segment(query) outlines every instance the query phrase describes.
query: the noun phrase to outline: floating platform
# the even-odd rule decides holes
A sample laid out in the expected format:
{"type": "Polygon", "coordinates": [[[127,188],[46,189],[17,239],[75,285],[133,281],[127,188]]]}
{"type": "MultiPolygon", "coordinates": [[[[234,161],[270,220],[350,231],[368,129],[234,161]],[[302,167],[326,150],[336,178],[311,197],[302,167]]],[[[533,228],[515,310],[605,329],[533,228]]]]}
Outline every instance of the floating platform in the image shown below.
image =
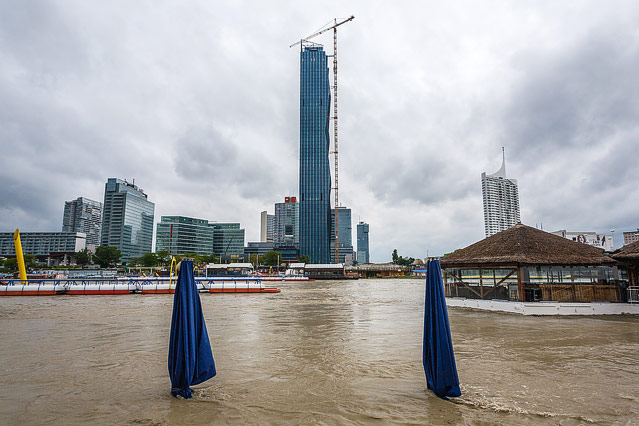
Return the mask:
{"type": "Polygon", "coordinates": [[[635,315],[639,315],[639,303],[619,303],[597,302],[584,303],[568,302],[519,302],[493,299],[493,300],[472,299],[447,297],[446,302],[448,307],[466,308],[486,311],[511,313],[529,316],[569,316],[592,315],[622,315],[626,314],[635,315]]]}
{"type": "Polygon", "coordinates": [[[44,283],[23,284],[18,280],[19,284],[13,285],[0,285],[0,296],[49,296],[61,294],[65,294],[67,290],[64,285],[44,283]]]}
{"type": "Polygon", "coordinates": [[[67,294],[72,295],[121,295],[134,293],[137,288],[135,284],[111,283],[107,283],[103,284],[69,284],[67,287],[67,294]]]}
{"type": "Polygon", "coordinates": [[[260,288],[234,288],[228,287],[226,288],[213,288],[209,289],[208,293],[279,293],[281,290],[277,288],[268,288],[264,287],[260,288]]]}
{"type": "MultiPolygon", "coordinates": [[[[84,279],[30,280],[26,283],[19,280],[11,279],[0,281],[0,296],[51,296],[63,294],[74,295],[115,295],[138,294],[174,294],[177,280],[164,277],[128,277],[126,278],[104,279],[84,279]]],[[[199,292],[210,293],[279,293],[279,289],[265,287],[259,278],[247,277],[209,277],[195,279],[199,292]]]]}

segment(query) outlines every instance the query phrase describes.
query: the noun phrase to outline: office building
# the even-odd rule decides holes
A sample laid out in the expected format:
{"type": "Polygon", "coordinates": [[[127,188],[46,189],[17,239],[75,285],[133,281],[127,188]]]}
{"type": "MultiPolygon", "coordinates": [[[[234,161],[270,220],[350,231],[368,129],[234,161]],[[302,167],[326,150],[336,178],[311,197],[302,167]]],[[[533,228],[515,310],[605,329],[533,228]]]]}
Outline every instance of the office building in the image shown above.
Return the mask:
{"type": "Polygon", "coordinates": [[[103,206],[103,218],[101,236],[101,246],[114,246],[122,252],[122,262],[127,262],[131,259],[139,257],[152,251],[154,215],[154,203],[148,201],[146,194],[133,183],[114,178],[109,178],[105,186],[105,192],[103,206]]]}
{"type": "Polygon", "coordinates": [[[506,179],[505,156],[502,149],[502,165],[498,172],[488,175],[484,172],[481,174],[485,229],[485,236],[488,237],[505,230],[520,222],[520,214],[518,188],[516,179],[506,179]]]}
{"type": "Polygon", "coordinates": [[[369,224],[360,221],[357,226],[357,260],[359,264],[370,263],[369,240],[369,224]]]}
{"type": "Polygon", "coordinates": [[[352,231],[351,209],[341,206],[337,208],[338,219],[339,243],[338,249],[339,257],[339,262],[335,261],[335,209],[332,209],[331,214],[331,232],[330,247],[331,263],[337,263],[352,264],[353,258],[352,231]]]}
{"type": "Polygon", "coordinates": [[[186,253],[196,253],[199,255],[209,255],[213,253],[214,227],[207,220],[180,216],[162,216],[156,228],[156,252],[166,250],[173,256],[186,253]]]}
{"type": "Polygon", "coordinates": [[[569,240],[586,244],[609,251],[612,251],[614,247],[613,239],[613,235],[598,234],[594,231],[584,232],[574,232],[563,230],[552,232],[552,234],[560,236],[569,240]]]}
{"type": "Polygon", "coordinates": [[[261,242],[274,242],[274,225],[275,219],[274,215],[269,215],[266,210],[261,213],[260,239],[261,242]]]}
{"type": "Polygon", "coordinates": [[[634,242],[639,241],[639,229],[636,230],[638,231],[623,232],[624,242],[624,246],[630,244],[634,242]]]}
{"type": "Polygon", "coordinates": [[[297,197],[285,197],[284,203],[275,203],[275,210],[274,242],[276,247],[282,247],[282,246],[299,248],[299,226],[300,228],[299,211],[300,203],[297,202],[297,197]]]}
{"type": "Polygon", "coordinates": [[[330,263],[330,239],[331,215],[330,198],[331,182],[329,162],[329,153],[330,87],[326,53],[321,45],[307,43],[302,49],[300,57],[300,163],[299,176],[300,216],[299,251],[300,255],[308,255],[311,263],[330,263]]]}
{"type": "MultiPolygon", "coordinates": [[[[20,237],[23,253],[25,255],[35,255],[39,260],[46,261],[48,266],[63,265],[68,265],[75,253],[86,248],[86,234],[79,232],[26,232],[20,233],[20,237]]],[[[13,233],[0,233],[0,256],[7,257],[16,257],[13,237],[13,233]]]]}
{"type": "Polygon", "coordinates": [[[240,228],[240,223],[213,223],[209,225],[214,229],[213,238],[213,252],[215,255],[225,259],[238,257],[244,255],[245,230],[240,228]]]}
{"type": "Polygon", "coordinates": [[[262,256],[268,252],[274,250],[274,242],[247,242],[247,246],[244,249],[244,254],[248,256],[251,255],[257,255],[262,256]]]}
{"type": "Polygon", "coordinates": [[[70,232],[68,233],[80,232],[86,234],[86,245],[97,246],[100,244],[100,238],[102,222],[102,203],[88,199],[89,198],[80,197],[75,200],[65,202],[63,218],[62,232],[70,232]]]}

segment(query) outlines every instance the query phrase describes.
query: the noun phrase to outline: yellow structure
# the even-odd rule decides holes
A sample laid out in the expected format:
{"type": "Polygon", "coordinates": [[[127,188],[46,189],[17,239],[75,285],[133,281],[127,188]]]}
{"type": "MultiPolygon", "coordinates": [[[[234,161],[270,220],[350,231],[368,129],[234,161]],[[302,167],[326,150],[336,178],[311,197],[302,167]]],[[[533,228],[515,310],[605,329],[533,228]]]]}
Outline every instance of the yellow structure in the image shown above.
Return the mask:
{"type": "Polygon", "coordinates": [[[18,264],[20,280],[26,284],[27,277],[23,254],[22,249],[19,231],[20,230],[16,229],[13,236],[16,255],[16,259],[18,264]]]}
{"type": "Polygon", "coordinates": [[[170,284],[169,289],[171,289],[173,283],[174,267],[175,269],[175,273],[177,276],[177,261],[175,257],[173,257],[172,260],[170,267],[170,284]]]}

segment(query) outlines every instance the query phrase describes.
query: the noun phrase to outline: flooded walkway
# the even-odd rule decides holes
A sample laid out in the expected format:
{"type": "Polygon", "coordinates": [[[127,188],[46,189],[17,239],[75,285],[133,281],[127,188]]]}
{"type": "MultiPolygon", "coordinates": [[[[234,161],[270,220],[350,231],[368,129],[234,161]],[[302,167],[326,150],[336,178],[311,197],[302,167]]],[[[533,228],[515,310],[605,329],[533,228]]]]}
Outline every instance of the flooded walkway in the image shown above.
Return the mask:
{"type": "Polygon", "coordinates": [[[449,314],[463,396],[451,402],[443,401],[427,391],[421,362],[424,280],[401,280],[282,283],[280,295],[201,295],[218,375],[195,389],[193,401],[172,399],[166,363],[172,303],[172,295],[118,296],[72,296],[0,298],[1,359],[0,382],[0,424],[76,424],[99,423],[122,424],[398,424],[530,424],[631,423],[639,419],[639,319],[635,316],[585,317],[539,317],[450,309],[449,314]]]}

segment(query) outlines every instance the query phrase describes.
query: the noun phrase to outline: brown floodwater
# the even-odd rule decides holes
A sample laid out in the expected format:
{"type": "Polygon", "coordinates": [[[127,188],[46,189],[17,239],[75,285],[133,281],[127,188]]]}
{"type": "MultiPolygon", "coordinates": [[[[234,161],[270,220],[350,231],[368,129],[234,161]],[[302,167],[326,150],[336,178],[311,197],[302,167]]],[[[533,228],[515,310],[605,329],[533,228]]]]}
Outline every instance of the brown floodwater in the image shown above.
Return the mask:
{"type": "Polygon", "coordinates": [[[451,330],[463,396],[449,401],[441,400],[427,390],[421,361],[425,280],[374,280],[279,283],[281,294],[201,294],[201,300],[219,375],[195,387],[192,401],[172,398],[167,368],[167,353],[173,296],[169,295],[0,297],[0,423],[5,424],[414,424],[637,424],[639,420],[639,317],[533,317],[450,309],[451,330]]]}

